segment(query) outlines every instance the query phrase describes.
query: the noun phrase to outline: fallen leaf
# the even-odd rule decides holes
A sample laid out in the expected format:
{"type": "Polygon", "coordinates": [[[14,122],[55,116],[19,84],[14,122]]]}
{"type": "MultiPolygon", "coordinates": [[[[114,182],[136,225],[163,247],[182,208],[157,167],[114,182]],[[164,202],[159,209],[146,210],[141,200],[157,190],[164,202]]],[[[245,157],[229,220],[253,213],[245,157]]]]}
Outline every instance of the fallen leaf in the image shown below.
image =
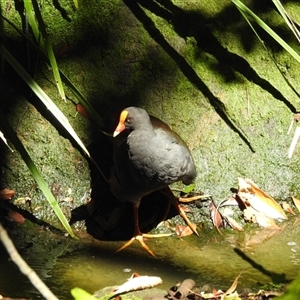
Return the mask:
{"type": "Polygon", "coordinates": [[[242,226],[239,223],[229,216],[225,216],[225,218],[227,222],[230,226],[231,227],[236,230],[241,231],[243,231],[244,230],[242,226]]]}
{"type": "Polygon", "coordinates": [[[271,197],[257,186],[252,180],[239,178],[239,186],[238,195],[242,201],[249,203],[254,209],[267,217],[274,219],[287,219],[287,217],[280,205],[271,197]]]}
{"type": "Polygon", "coordinates": [[[265,227],[269,227],[276,228],[280,229],[280,227],[276,225],[275,220],[272,218],[270,218],[261,213],[254,210],[253,209],[256,221],[260,226],[265,227]]]}
{"type": "Polygon", "coordinates": [[[135,272],[128,280],[128,281],[123,284],[116,289],[113,294],[109,299],[113,298],[119,295],[138,290],[142,290],[144,289],[151,288],[160,284],[162,284],[162,280],[160,277],[154,276],[138,276],[135,272]]]}
{"type": "Polygon", "coordinates": [[[229,289],[223,294],[227,295],[232,294],[236,289],[238,282],[239,277],[241,276],[242,272],[236,277],[236,278],[229,289]]]}
{"type": "Polygon", "coordinates": [[[14,190],[6,189],[7,188],[0,190],[0,200],[9,200],[15,195],[15,191],[14,190]]]}
{"type": "Polygon", "coordinates": [[[10,220],[18,224],[23,224],[25,222],[25,218],[20,213],[13,211],[9,210],[8,213],[7,213],[10,220]]]}
{"type": "MultiPolygon", "coordinates": [[[[192,234],[193,234],[193,233],[192,229],[188,226],[176,225],[175,230],[176,234],[180,237],[183,237],[188,236],[192,234]]],[[[192,226],[195,230],[197,226],[196,224],[192,224],[192,226]]]]}
{"type": "Polygon", "coordinates": [[[213,202],[211,202],[210,205],[210,216],[212,220],[214,226],[218,229],[223,226],[223,220],[221,215],[217,209],[213,202]]]}
{"type": "Polygon", "coordinates": [[[293,199],[294,204],[300,213],[300,200],[292,196],[291,195],[292,201],[293,199]]]}
{"type": "Polygon", "coordinates": [[[290,213],[294,215],[295,215],[294,211],[292,209],[289,204],[285,201],[283,203],[282,201],[282,206],[285,211],[290,213]]]}
{"type": "Polygon", "coordinates": [[[76,103],[76,108],[77,112],[83,116],[84,117],[88,119],[91,119],[91,116],[90,115],[84,107],[79,103],[77,105],[76,103]]]}
{"type": "Polygon", "coordinates": [[[245,220],[249,221],[253,223],[257,223],[261,226],[264,227],[281,228],[277,226],[274,219],[268,217],[254,209],[253,207],[249,206],[243,211],[245,220]]]}
{"type": "Polygon", "coordinates": [[[219,207],[228,206],[238,206],[239,204],[235,197],[233,196],[232,196],[229,198],[224,200],[219,203],[219,207]]]}

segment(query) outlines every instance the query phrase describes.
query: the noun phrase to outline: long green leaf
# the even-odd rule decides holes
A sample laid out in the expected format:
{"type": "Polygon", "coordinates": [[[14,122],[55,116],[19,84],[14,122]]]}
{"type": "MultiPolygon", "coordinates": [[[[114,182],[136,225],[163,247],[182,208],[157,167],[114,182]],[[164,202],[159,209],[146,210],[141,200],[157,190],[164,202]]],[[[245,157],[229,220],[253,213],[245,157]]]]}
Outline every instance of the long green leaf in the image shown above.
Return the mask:
{"type": "Polygon", "coordinates": [[[90,159],[90,154],[72,127],[67,119],[59,109],[56,105],[42,89],[32,78],[20,64],[16,60],[9,52],[4,46],[1,50],[1,53],[6,61],[11,65],[27,84],[31,89],[39,98],[54,116],[62,125],[69,133],[90,159]]]}
{"type": "Polygon", "coordinates": [[[4,113],[0,109],[0,121],[1,127],[3,127],[6,133],[13,144],[20,154],[23,160],[26,164],[32,175],[51,206],[61,222],[64,227],[70,235],[74,238],[76,238],[65,216],[59,206],[56,200],[46,183],[41,174],[36,167],[30,156],[26,150],[22,143],[6,119],[4,113]]]}
{"type": "Polygon", "coordinates": [[[31,28],[34,35],[36,41],[39,45],[43,51],[45,51],[43,39],[42,40],[41,35],[35,17],[34,17],[32,8],[31,3],[29,0],[24,0],[24,7],[28,18],[28,22],[31,28]]]}
{"type": "MultiPolygon", "coordinates": [[[[59,69],[60,75],[63,82],[69,87],[76,97],[81,105],[85,108],[93,120],[95,121],[99,128],[103,128],[104,127],[102,119],[98,113],[89,102],[76,87],[68,77],[59,69]]],[[[48,63],[49,63],[48,57],[45,54],[38,46],[34,43],[21,31],[8,19],[3,16],[1,17],[11,26],[21,35],[23,36],[23,38],[27,40],[30,44],[44,60],[48,63]]]]}
{"type": "MultiPolygon", "coordinates": [[[[242,13],[243,16],[248,15],[275,40],[287,51],[299,62],[300,62],[300,57],[296,51],[291,47],[277,34],[261,19],[239,0],[231,0],[242,13]]],[[[247,22],[249,23],[248,19],[247,22]]]]}
{"type": "Polygon", "coordinates": [[[46,30],[45,26],[38,4],[36,0],[32,0],[33,7],[38,23],[38,29],[36,29],[36,24],[35,20],[31,20],[33,19],[32,12],[32,8],[30,4],[29,0],[24,0],[25,5],[27,14],[30,15],[30,25],[35,27],[33,28],[35,28],[34,32],[38,30],[39,28],[39,33],[35,33],[35,37],[37,38],[37,35],[41,35],[44,47],[43,48],[43,49],[47,55],[48,59],[50,63],[54,78],[60,95],[65,102],[66,99],[64,89],[62,83],[59,72],[56,60],[53,49],[51,45],[49,37],[46,30]]]}
{"type": "Polygon", "coordinates": [[[292,19],[288,14],[279,0],[273,0],[273,2],[277,8],[279,12],[285,21],[285,22],[289,27],[294,34],[298,41],[299,43],[300,41],[300,33],[294,23],[292,19]]]}

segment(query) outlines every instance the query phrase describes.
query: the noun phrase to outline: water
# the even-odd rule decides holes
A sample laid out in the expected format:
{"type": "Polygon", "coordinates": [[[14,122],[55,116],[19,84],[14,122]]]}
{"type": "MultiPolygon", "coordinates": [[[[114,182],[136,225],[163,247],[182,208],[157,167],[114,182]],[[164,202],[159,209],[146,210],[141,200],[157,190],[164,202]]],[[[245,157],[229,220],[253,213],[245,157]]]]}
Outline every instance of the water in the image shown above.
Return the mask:
{"type": "MultiPolygon", "coordinates": [[[[200,233],[200,237],[192,236],[181,239],[174,237],[148,240],[147,245],[158,255],[156,259],[149,256],[136,242],[124,251],[116,254],[112,254],[123,243],[119,242],[101,242],[85,237],[79,241],[70,241],[70,239],[56,237],[47,232],[35,237],[32,243],[24,245],[19,249],[22,255],[36,272],[42,277],[45,282],[60,299],[72,299],[69,290],[74,287],[80,287],[91,293],[108,286],[121,285],[134,272],[144,275],[160,276],[163,280],[162,289],[167,290],[178,282],[191,277],[200,286],[208,284],[216,288],[226,290],[238,275],[242,272],[239,282],[238,291],[245,287],[250,287],[257,283],[278,283],[295,278],[299,275],[300,258],[300,242],[299,225],[286,223],[282,225],[282,230],[267,230],[258,228],[239,233],[227,230],[221,235],[214,230],[209,232],[204,230],[200,233]]],[[[42,298],[8,258],[3,248],[0,247],[0,294],[5,296],[38,299],[42,298]]]]}

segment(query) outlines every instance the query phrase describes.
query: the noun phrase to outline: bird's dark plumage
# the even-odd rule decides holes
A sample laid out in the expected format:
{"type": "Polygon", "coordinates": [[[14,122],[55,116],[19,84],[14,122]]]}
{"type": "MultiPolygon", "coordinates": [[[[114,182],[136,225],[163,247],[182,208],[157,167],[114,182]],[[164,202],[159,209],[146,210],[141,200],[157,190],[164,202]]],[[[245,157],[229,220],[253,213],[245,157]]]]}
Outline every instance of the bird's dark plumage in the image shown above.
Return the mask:
{"type": "Polygon", "coordinates": [[[144,234],[140,232],[138,212],[141,199],[145,196],[155,191],[165,188],[168,197],[173,204],[195,233],[197,233],[181,208],[178,203],[178,199],[173,194],[167,186],[175,182],[180,181],[186,184],[192,183],[196,176],[196,170],[194,162],[190,152],[184,141],[174,132],[170,128],[167,124],[156,118],[150,117],[144,109],[135,107],[129,107],[121,112],[119,123],[114,133],[115,138],[114,143],[114,152],[113,156],[114,164],[114,171],[109,181],[112,194],[121,202],[133,202],[134,216],[134,231],[133,238],[118,250],[119,251],[131,244],[136,238],[148,252],[154,256],[154,254],[144,242],[143,239],[144,234]]]}
{"type": "Polygon", "coordinates": [[[181,181],[185,184],[189,184],[193,182],[196,176],[196,170],[194,162],[190,152],[185,142],[166,124],[162,121],[154,117],[150,117],[144,109],[136,107],[128,107],[121,113],[120,121],[115,134],[122,133],[115,138],[114,161],[114,169],[115,183],[112,187],[112,193],[121,201],[137,202],[144,196],[152,192],[163,188],[177,181],[181,181]]]}

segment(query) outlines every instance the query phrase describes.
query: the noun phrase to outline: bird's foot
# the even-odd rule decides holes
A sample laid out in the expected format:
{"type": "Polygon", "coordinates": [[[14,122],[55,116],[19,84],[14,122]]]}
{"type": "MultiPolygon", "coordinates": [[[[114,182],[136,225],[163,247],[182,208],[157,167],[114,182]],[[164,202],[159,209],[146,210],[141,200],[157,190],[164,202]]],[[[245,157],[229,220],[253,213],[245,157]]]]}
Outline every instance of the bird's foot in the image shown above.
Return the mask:
{"type": "Polygon", "coordinates": [[[178,202],[176,203],[174,203],[174,204],[178,211],[180,215],[184,220],[186,223],[194,233],[198,236],[199,236],[199,235],[195,227],[188,218],[184,210],[179,204],[178,202]]]}
{"type": "Polygon", "coordinates": [[[155,255],[153,251],[148,247],[144,241],[144,237],[147,238],[155,238],[171,236],[173,234],[171,233],[167,234],[139,234],[135,236],[132,238],[117,250],[116,249],[115,253],[119,252],[123,250],[131,244],[132,244],[133,241],[137,240],[142,246],[151,256],[155,257],[155,255]]]}

